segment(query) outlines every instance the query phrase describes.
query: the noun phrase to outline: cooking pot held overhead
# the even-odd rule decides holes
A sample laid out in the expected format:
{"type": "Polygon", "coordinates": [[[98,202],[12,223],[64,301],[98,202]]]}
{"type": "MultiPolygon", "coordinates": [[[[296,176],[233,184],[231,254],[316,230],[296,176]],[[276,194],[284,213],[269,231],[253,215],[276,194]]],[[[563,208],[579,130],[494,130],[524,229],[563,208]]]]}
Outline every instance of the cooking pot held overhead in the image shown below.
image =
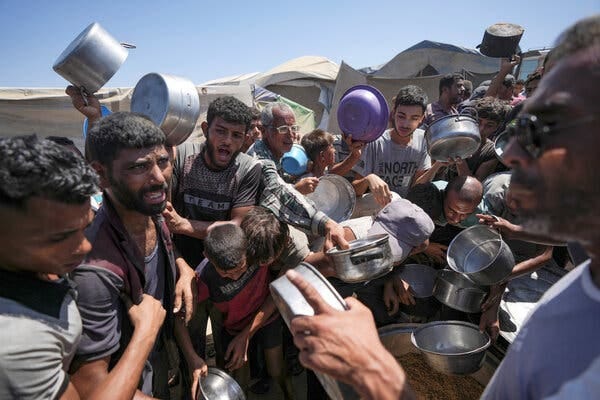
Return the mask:
{"type": "Polygon", "coordinates": [[[477,114],[474,108],[470,107],[465,107],[459,115],[449,115],[436,120],[428,126],[425,133],[428,150],[432,160],[441,161],[448,161],[449,158],[454,159],[458,157],[465,159],[469,157],[476,152],[480,145],[481,141],[481,137],[479,131],[477,114]]]}
{"type": "Polygon", "coordinates": [[[477,46],[482,54],[489,57],[504,58],[508,58],[520,52],[519,43],[524,31],[522,27],[516,24],[506,23],[497,23],[487,28],[484,34],[481,44],[477,46]]]}

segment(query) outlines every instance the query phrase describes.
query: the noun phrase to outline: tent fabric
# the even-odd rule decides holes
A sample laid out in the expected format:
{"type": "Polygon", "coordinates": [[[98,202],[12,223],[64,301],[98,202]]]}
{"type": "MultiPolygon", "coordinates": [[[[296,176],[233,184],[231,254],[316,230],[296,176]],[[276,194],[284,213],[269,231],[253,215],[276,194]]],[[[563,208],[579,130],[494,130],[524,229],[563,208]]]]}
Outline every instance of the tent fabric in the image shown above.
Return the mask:
{"type": "Polygon", "coordinates": [[[316,126],[315,121],[315,115],[314,111],[281,95],[268,90],[259,86],[255,86],[253,93],[254,99],[258,108],[261,110],[269,103],[274,102],[281,102],[286,104],[291,107],[294,112],[296,118],[296,122],[300,127],[300,134],[302,135],[314,130],[316,126]]]}

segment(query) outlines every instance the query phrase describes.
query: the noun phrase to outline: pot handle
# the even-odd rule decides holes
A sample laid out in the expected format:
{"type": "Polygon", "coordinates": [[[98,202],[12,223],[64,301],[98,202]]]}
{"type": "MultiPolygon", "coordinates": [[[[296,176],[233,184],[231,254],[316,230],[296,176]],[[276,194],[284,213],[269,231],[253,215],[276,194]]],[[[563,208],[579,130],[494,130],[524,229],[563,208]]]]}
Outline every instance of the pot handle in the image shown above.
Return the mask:
{"type": "Polygon", "coordinates": [[[478,113],[475,107],[471,106],[464,106],[458,115],[465,115],[473,117],[476,120],[478,120],[478,113]]]}
{"type": "Polygon", "coordinates": [[[137,47],[136,45],[124,42],[120,43],[121,46],[127,49],[136,49],[137,47]]]}
{"type": "Polygon", "coordinates": [[[357,265],[373,260],[380,259],[384,259],[384,254],[382,249],[378,249],[378,251],[374,252],[371,250],[367,250],[350,256],[349,258],[353,265],[357,265]]]}

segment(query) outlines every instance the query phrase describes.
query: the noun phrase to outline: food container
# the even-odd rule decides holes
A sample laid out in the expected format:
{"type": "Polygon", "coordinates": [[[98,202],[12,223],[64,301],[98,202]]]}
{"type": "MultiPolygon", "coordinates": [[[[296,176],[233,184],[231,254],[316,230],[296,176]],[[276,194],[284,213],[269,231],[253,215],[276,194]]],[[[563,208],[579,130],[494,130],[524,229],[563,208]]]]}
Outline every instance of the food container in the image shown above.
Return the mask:
{"type": "Polygon", "coordinates": [[[430,317],[439,309],[441,305],[437,299],[433,295],[433,291],[437,276],[437,271],[433,268],[429,266],[417,264],[406,264],[398,269],[398,272],[393,272],[403,280],[408,283],[414,292],[415,305],[410,305],[400,304],[400,311],[410,315],[425,317],[430,317]]]}
{"type": "MultiPolygon", "coordinates": [[[[297,288],[283,275],[270,283],[270,289],[273,300],[279,311],[283,319],[289,328],[292,319],[297,316],[310,316],[314,315],[314,309],[309,304],[297,288]]],[[[303,262],[293,269],[298,273],[318,292],[325,302],[335,309],[342,311],[347,309],[346,303],[339,294],[327,280],[315,267],[308,263],[303,262]]],[[[328,375],[314,371],[317,377],[323,386],[330,398],[335,400],[350,399],[358,399],[352,388],[334,379],[328,375]]]]}
{"type": "Polygon", "coordinates": [[[491,343],[490,337],[484,332],[480,332],[476,325],[461,321],[436,321],[425,324],[413,331],[411,339],[414,346],[420,350],[429,365],[438,372],[453,375],[465,375],[477,372],[484,363],[486,352],[491,343]]]}
{"type": "Polygon", "coordinates": [[[494,142],[494,147],[496,155],[499,161],[503,162],[503,155],[506,147],[510,139],[509,137],[509,133],[508,131],[504,131],[497,136],[494,142]]]}
{"type": "Polygon", "coordinates": [[[215,367],[208,367],[208,376],[199,378],[196,400],[245,400],[246,398],[242,389],[236,381],[229,375],[225,372],[215,367]]]}
{"type": "Polygon", "coordinates": [[[429,154],[433,160],[442,161],[448,161],[449,158],[454,159],[458,157],[465,159],[471,156],[479,148],[481,141],[476,113],[472,107],[465,107],[459,115],[449,115],[436,120],[427,126],[425,135],[429,154]],[[475,116],[469,114],[474,112],[475,116]]]}
{"type": "Polygon", "coordinates": [[[128,51],[124,46],[129,48],[134,46],[119,43],[95,21],[78,35],[59,56],[53,65],[54,71],[87,94],[92,94],[99,90],[117,71],[128,56],[128,51]]]}
{"type": "Polygon", "coordinates": [[[333,220],[339,223],[350,218],[354,211],[356,204],[356,194],[351,184],[344,178],[338,175],[333,174],[329,174],[321,177],[318,184],[313,192],[305,196],[314,203],[316,208],[324,213],[333,220]]]}
{"type": "Polygon", "coordinates": [[[520,40],[525,30],[520,25],[509,23],[497,23],[487,28],[484,34],[481,44],[477,46],[482,54],[489,57],[508,58],[520,52],[519,45],[520,40]]]}
{"type": "Polygon", "coordinates": [[[131,101],[131,111],[146,115],[165,133],[168,145],[176,146],[184,142],[193,131],[200,114],[200,103],[198,93],[193,83],[185,78],[165,74],[149,73],[140,79],[134,89],[131,101]]]}
{"type": "Polygon", "coordinates": [[[434,297],[442,303],[453,309],[468,313],[476,313],[481,312],[481,305],[488,292],[482,287],[474,283],[463,275],[453,270],[444,269],[439,271],[437,277],[433,290],[434,297]]]}
{"type": "Polygon", "coordinates": [[[346,135],[352,135],[352,139],[356,141],[370,142],[375,140],[381,136],[387,127],[389,119],[389,109],[386,101],[382,93],[374,87],[367,85],[357,85],[347,90],[341,98],[338,107],[337,114],[338,124],[342,132],[346,135]]]}
{"type": "Polygon", "coordinates": [[[393,269],[393,259],[389,242],[389,234],[377,234],[361,239],[350,241],[348,249],[339,249],[336,247],[329,250],[325,253],[331,257],[337,277],[345,282],[352,283],[368,281],[377,278],[386,274],[393,269]]]}
{"type": "Polygon", "coordinates": [[[307,171],[308,161],[308,157],[303,147],[297,144],[293,144],[292,149],[288,152],[283,155],[281,159],[281,164],[284,171],[290,175],[299,176],[303,174],[307,171]]]}
{"type": "Polygon", "coordinates": [[[474,225],[460,232],[451,242],[447,250],[447,261],[450,268],[455,271],[463,274],[472,281],[482,286],[491,286],[504,280],[511,273],[515,263],[513,254],[509,247],[503,240],[499,232],[484,225],[474,225]]]}

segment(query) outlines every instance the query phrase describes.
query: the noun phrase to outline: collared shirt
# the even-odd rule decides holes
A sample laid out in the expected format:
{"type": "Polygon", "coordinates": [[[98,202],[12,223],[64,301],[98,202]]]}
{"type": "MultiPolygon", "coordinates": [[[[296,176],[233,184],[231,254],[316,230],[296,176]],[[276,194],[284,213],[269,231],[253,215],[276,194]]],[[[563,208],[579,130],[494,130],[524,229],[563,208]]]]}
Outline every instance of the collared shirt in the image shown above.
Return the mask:
{"type": "Polygon", "coordinates": [[[429,125],[433,122],[445,116],[459,114],[457,109],[453,104],[447,112],[444,108],[439,101],[428,104],[426,109],[425,114],[424,124],[429,125]]]}
{"type": "Polygon", "coordinates": [[[313,203],[295,189],[292,185],[285,183],[279,173],[281,166],[280,160],[276,159],[275,157],[262,140],[258,140],[251,147],[247,153],[261,162],[262,168],[262,180],[261,182],[262,192],[260,200],[260,205],[272,211],[281,221],[309,231],[314,234],[324,236],[325,234],[325,225],[329,218],[322,212],[317,210],[313,203]]]}

